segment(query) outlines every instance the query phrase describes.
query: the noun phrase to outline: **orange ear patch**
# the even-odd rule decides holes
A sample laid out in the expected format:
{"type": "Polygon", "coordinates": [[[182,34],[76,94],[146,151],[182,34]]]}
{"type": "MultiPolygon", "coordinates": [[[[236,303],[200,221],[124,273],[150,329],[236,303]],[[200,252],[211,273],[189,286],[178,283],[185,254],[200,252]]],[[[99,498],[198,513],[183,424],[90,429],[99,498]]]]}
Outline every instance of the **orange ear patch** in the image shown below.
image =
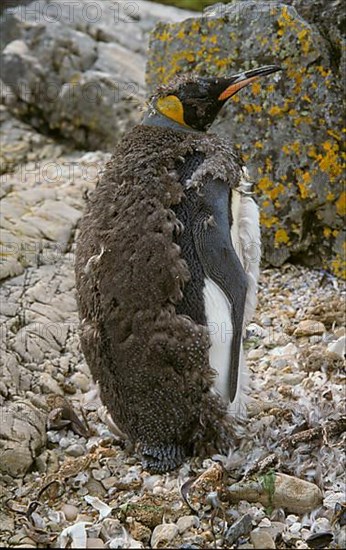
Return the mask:
{"type": "Polygon", "coordinates": [[[245,87],[253,81],[257,79],[259,77],[255,76],[249,78],[230,85],[219,95],[218,99],[221,100],[225,100],[229,98],[236,93],[236,92],[245,87]]]}
{"type": "Polygon", "coordinates": [[[156,107],[159,112],[165,116],[185,126],[187,126],[184,120],[184,109],[182,104],[178,97],[174,95],[170,95],[165,97],[159,98],[156,103],[156,107]]]}

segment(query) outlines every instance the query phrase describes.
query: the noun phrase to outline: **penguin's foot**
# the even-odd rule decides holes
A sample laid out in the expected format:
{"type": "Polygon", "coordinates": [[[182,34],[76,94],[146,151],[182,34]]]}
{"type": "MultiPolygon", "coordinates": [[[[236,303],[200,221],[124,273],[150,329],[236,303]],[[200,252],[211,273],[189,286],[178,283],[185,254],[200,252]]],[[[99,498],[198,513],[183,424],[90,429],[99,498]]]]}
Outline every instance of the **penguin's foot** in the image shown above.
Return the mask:
{"type": "Polygon", "coordinates": [[[143,468],[153,473],[163,473],[174,469],[181,465],[185,458],[186,454],[184,447],[172,444],[174,445],[156,446],[142,445],[142,456],[143,468]]]}

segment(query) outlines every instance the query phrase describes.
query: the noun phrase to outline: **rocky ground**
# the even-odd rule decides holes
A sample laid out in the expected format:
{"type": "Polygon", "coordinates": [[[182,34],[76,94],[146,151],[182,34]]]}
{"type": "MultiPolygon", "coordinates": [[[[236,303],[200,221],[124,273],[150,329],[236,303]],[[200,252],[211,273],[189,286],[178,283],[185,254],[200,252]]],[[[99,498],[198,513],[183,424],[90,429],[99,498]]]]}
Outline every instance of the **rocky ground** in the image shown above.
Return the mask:
{"type": "MultiPolygon", "coordinates": [[[[187,17],[188,13],[140,0],[140,13],[120,12],[115,26],[113,4],[108,0],[102,0],[102,17],[93,25],[81,17],[87,0],[78,3],[74,18],[66,19],[67,2],[54,2],[62,6],[62,23],[42,17],[49,2],[39,0],[36,10],[14,12],[1,22],[6,82],[0,82],[2,141],[0,160],[1,186],[0,341],[0,546],[13,547],[164,548],[345,548],[346,542],[344,451],[345,411],[344,407],[345,377],[344,283],[324,271],[286,265],[262,271],[257,314],[249,328],[245,345],[250,373],[250,396],[247,420],[237,424],[228,456],[189,459],[178,471],[164,475],[152,475],[142,470],[137,452],[117,432],[100,401],[79,347],[74,279],[74,246],[86,194],[94,187],[98,172],[110,156],[97,148],[111,149],[117,137],[140,117],[140,108],[130,110],[120,101],[114,103],[114,67],[118,87],[135,81],[140,103],[144,90],[144,69],[149,30],[162,19],[176,23],[187,17]],[[80,101],[85,85],[96,81],[104,86],[101,104],[88,103],[87,110],[80,101]],[[22,102],[21,91],[42,92],[53,80],[61,91],[55,103],[43,94],[40,113],[34,109],[38,97],[28,94],[22,102]],[[71,104],[63,93],[70,82],[76,94],[71,104]],[[123,54],[126,46],[128,63],[124,77],[123,54]],[[91,116],[82,125],[78,110],[91,116]],[[71,64],[52,61],[68,58],[71,64]],[[73,47],[73,59],[65,55],[73,47]],[[91,151],[74,150],[82,145],[91,151]]],[[[119,2],[121,7],[131,8],[132,2],[119,2]]]]}
{"type": "Polygon", "coordinates": [[[179,471],[164,475],[151,475],[143,470],[136,452],[115,430],[101,404],[80,350],[74,284],[74,246],[78,224],[84,205],[84,196],[95,184],[97,173],[109,155],[105,153],[65,153],[47,148],[49,158],[35,158],[11,174],[3,175],[2,195],[3,251],[1,273],[2,366],[0,388],[1,423],[0,428],[0,545],[15,547],[46,547],[131,548],[344,548],[346,541],[343,453],[344,409],[344,290],[341,282],[325,272],[287,265],[279,269],[263,269],[261,277],[258,309],[254,321],[248,328],[246,344],[247,360],[251,374],[249,418],[236,428],[237,439],[231,444],[229,455],[188,460],[179,471]]]}

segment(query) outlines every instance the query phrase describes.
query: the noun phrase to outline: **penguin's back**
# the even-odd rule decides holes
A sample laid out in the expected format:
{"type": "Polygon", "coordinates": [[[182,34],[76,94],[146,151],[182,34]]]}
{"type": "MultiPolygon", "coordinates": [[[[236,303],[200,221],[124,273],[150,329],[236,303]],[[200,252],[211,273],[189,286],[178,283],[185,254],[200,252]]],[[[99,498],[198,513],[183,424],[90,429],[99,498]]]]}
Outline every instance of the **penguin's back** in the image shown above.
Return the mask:
{"type": "MultiPolygon", "coordinates": [[[[167,470],[179,465],[192,442],[201,439],[203,410],[207,407],[213,417],[213,430],[221,437],[225,409],[217,397],[209,395],[213,374],[209,366],[208,354],[209,342],[207,330],[202,317],[184,315],[184,289],[191,278],[191,272],[176,241],[182,225],[177,212],[183,202],[186,182],[183,165],[186,158],[199,154],[202,159],[210,149],[210,136],[201,136],[159,128],[138,126],[123,139],[106,168],[89,202],[86,213],[81,223],[76,255],[76,279],[78,303],[81,322],[81,342],[83,351],[94,378],[100,382],[101,396],[119,427],[141,445],[146,465],[153,470],[167,470]]],[[[216,167],[222,177],[229,177],[229,170],[237,170],[232,158],[229,167],[216,167]]],[[[204,174],[198,174],[193,185],[196,190],[204,174]]]]}

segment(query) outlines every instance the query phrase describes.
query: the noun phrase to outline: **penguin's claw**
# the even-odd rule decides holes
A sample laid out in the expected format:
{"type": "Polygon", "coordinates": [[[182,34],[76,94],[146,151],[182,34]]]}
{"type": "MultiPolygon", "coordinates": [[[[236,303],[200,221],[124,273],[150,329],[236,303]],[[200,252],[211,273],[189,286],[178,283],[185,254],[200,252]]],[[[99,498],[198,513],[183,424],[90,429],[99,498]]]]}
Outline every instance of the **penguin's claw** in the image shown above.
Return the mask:
{"type": "Polygon", "coordinates": [[[163,473],[174,469],[181,465],[186,455],[184,447],[174,445],[168,445],[164,447],[152,447],[146,445],[142,447],[142,458],[143,468],[153,473],[163,473]]]}

